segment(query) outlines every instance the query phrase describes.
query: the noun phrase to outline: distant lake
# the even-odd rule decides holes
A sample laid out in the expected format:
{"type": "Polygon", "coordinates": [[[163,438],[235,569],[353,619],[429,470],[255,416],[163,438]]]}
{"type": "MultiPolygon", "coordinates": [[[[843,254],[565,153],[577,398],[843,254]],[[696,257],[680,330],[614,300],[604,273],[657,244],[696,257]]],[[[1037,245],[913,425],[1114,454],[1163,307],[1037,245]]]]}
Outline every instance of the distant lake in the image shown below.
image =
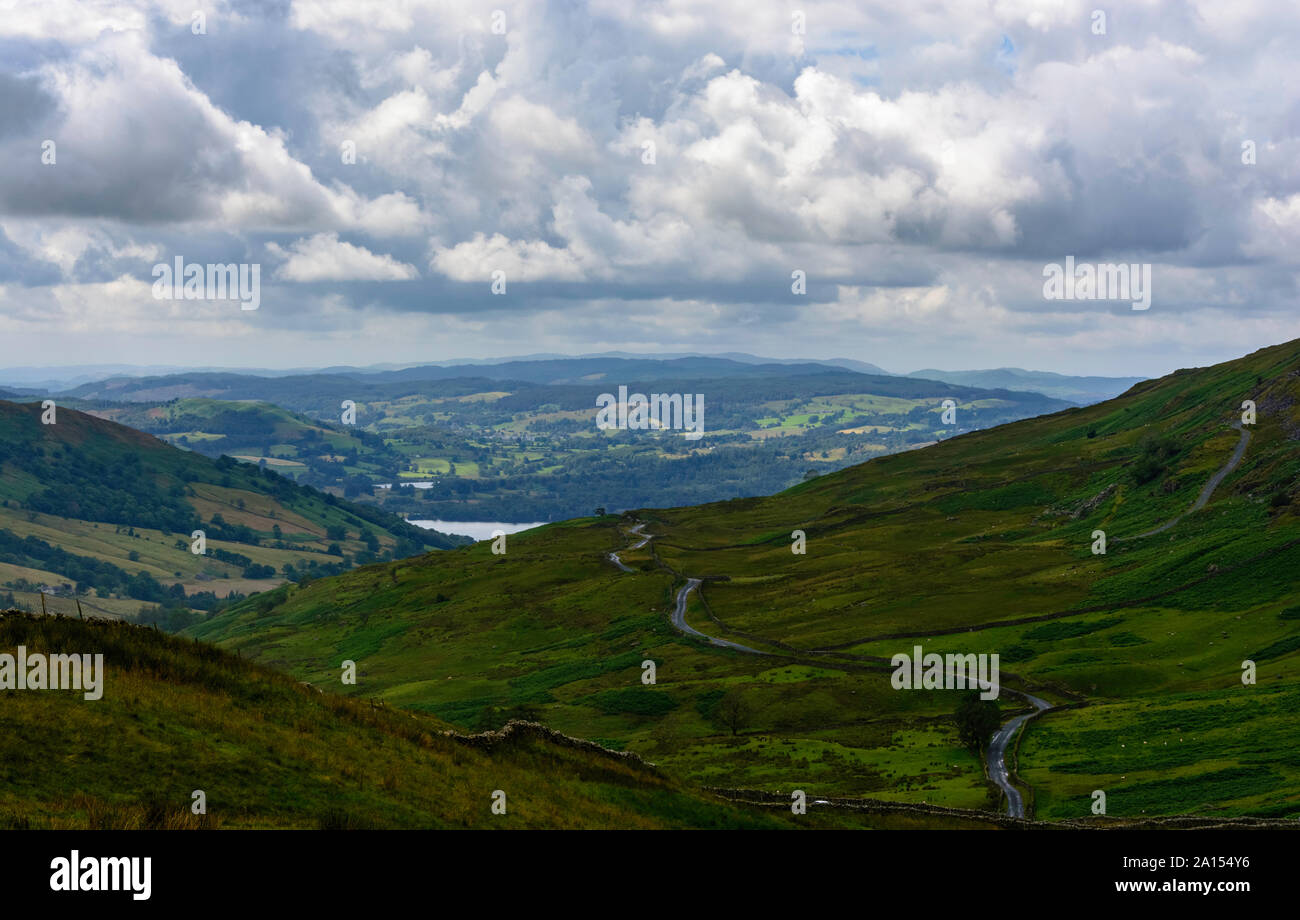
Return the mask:
{"type": "Polygon", "coordinates": [[[500,531],[511,534],[541,526],[546,522],[522,523],[446,521],[436,520],[419,520],[409,519],[408,523],[426,529],[432,529],[443,533],[469,536],[477,541],[490,539],[494,531],[500,531]]]}

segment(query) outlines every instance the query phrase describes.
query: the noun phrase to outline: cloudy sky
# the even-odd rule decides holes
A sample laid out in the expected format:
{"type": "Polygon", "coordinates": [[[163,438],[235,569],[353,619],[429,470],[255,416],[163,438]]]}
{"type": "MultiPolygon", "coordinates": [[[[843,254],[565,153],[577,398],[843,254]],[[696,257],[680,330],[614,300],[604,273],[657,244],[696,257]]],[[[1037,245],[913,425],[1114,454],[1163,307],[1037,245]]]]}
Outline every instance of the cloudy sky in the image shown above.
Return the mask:
{"type": "Polygon", "coordinates": [[[783,357],[852,357],[899,371],[1012,365],[1073,373],[1158,375],[1300,336],[1300,10],[1293,0],[948,0],[871,3],[854,0],[590,0],[586,3],[435,0],[264,0],[260,2],[0,0],[0,366],[105,363],[295,366],[438,360],[543,352],[740,351],[783,357]],[[1151,309],[1114,301],[1044,299],[1044,265],[1078,261],[1151,264],[1151,309]],[[190,262],[260,265],[261,305],[154,297],[154,265],[190,262]],[[793,293],[793,272],[806,276],[806,294],[793,293]]]}

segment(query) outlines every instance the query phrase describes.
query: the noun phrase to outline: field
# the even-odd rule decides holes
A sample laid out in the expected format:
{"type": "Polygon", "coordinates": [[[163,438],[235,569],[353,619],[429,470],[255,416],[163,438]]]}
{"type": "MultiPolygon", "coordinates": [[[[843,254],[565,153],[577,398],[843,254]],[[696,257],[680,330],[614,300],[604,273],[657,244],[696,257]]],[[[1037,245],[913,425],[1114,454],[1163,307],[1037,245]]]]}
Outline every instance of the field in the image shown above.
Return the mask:
{"type": "Polygon", "coordinates": [[[897,691],[891,684],[890,656],[911,650],[1000,655],[1003,715],[1026,708],[1013,691],[1027,689],[1059,707],[1031,724],[1019,747],[1019,771],[1042,818],[1086,815],[1094,787],[1114,791],[1108,815],[1133,818],[1182,812],[1287,816],[1300,813],[1300,797],[1285,716],[1300,667],[1295,569],[1300,562],[1300,526],[1292,503],[1300,425],[1295,375],[1300,347],[1293,343],[1221,365],[1152,381],[1115,400],[973,433],[813,479],[777,496],[574,520],[510,537],[505,556],[479,545],[359,570],[319,586],[286,586],[192,631],[323,686],[344,658],[357,659],[364,681],[355,691],[470,727],[490,727],[514,715],[535,716],[563,731],[642,755],[695,782],[773,792],[801,786],[814,793],[975,808],[996,806],[979,762],[958,740],[953,690],[897,691]],[[1245,398],[1264,406],[1244,456],[1203,510],[1185,514],[1211,475],[1226,463],[1241,435],[1231,427],[1245,398]],[[684,576],[707,579],[690,597],[686,621],[699,629],[770,653],[746,654],[682,637],[668,619],[684,576]],[[1183,731],[1178,787],[1160,786],[1143,749],[1172,740],[1154,724],[1183,731]],[[656,539],[632,552],[634,520],[656,539]],[[617,549],[634,574],[621,574],[605,557],[617,549]],[[1243,660],[1256,662],[1257,682],[1242,684],[1243,660]],[[791,552],[794,531],[806,534],[806,554],[791,552]],[[1098,529],[1109,537],[1105,554],[1092,552],[1098,529]],[[656,683],[642,684],[645,661],[655,662],[656,683]],[[1090,748],[1106,751],[1089,774],[1090,748]],[[1232,731],[1233,711],[1252,729],[1232,731]],[[1162,533],[1139,536],[1174,519],[1162,533]]]}

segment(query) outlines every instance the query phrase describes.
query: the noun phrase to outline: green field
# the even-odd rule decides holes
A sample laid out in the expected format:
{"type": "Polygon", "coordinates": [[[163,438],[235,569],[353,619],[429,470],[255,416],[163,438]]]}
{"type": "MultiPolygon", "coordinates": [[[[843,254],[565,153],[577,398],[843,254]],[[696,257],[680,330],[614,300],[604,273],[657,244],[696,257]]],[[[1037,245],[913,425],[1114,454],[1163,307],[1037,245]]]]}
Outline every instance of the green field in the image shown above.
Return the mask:
{"type": "MultiPolygon", "coordinates": [[[[1115,814],[1300,814],[1300,786],[1285,752],[1288,695],[1300,669],[1299,621],[1278,616],[1300,602],[1292,573],[1300,560],[1300,531],[1290,493],[1300,466],[1292,433],[1300,429],[1295,377],[1300,347],[1293,342],[1233,362],[1149,382],[1113,401],[973,433],[822,477],[771,497],[577,520],[511,537],[504,557],[481,545],[378,566],[251,601],[192,631],[318,684],[329,681],[342,658],[357,659],[365,677],[356,691],[469,727],[490,727],[517,713],[536,717],[563,731],[640,754],[695,782],[772,791],[803,785],[811,792],[976,808],[994,806],[979,762],[957,742],[954,691],[897,691],[889,683],[888,657],[920,643],[927,651],[1000,654],[1004,687],[1025,688],[1067,708],[1032,722],[1021,744],[1020,767],[1045,818],[1078,816],[1083,785],[1111,783],[1115,814]],[[1144,717],[1177,718],[1194,734],[1208,733],[1218,699],[1253,703],[1250,735],[1224,730],[1177,768],[1184,799],[1164,793],[1139,757],[1144,717]],[[1228,460],[1243,398],[1265,405],[1244,458],[1203,509],[1155,537],[1135,536],[1186,511],[1210,475],[1228,460]],[[687,620],[701,630],[773,652],[770,658],[703,646],[674,632],[667,619],[681,575],[716,577],[693,596],[687,620]],[[623,555],[635,574],[620,574],[603,556],[628,544],[634,518],[657,537],[649,547],[623,555]],[[1089,761],[1071,733],[1108,745],[1097,777],[1061,769],[1089,761]],[[1254,655],[1259,683],[1241,685],[1241,661],[1254,655]],[[738,728],[721,715],[728,697],[741,699],[738,728]],[[807,555],[791,554],[791,532],[807,533],[807,555]],[[1110,537],[1105,556],[1090,551],[1097,528],[1110,537]],[[656,662],[657,684],[640,683],[644,660],[656,662]]],[[[1021,705],[1003,695],[1004,712],[1021,705]]]]}

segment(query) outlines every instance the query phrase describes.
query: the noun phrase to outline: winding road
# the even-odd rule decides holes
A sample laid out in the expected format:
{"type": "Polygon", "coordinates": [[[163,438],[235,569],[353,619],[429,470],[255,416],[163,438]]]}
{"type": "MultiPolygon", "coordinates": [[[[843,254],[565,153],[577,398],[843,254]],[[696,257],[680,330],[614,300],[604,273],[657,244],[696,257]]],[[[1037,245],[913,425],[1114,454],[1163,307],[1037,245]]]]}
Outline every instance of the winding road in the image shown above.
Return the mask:
{"type": "MultiPolygon", "coordinates": [[[[674,627],[684,634],[702,639],[717,647],[727,648],[751,654],[766,655],[770,653],[752,648],[741,644],[710,636],[694,628],[686,622],[685,617],[689,594],[702,583],[702,579],[688,577],[686,583],[677,593],[671,620],[674,627]]],[[[626,548],[624,552],[639,549],[651,541],[654,536],[643,533],[645,525],[639,523],[629,529],[629,535],[642,538],[638,542],[626,548]]],[[[617,552],[609,552],[608,559],[624,573],[633,573],[636,571],[625,564],[617,552]]]]}
{"type": "MultiPolygon", "coordinates": [[[[1007,693],[1021,697],[1034,706],[1034,711],[1018,715],[1005,722],[991,738],[986,753],[988,776],[1007,797],[1007,814],[1014,818],[1025,818],[1023,796],[1011,781],[1006,763],[1006,751],[1022,726],[1030,719],[1053,708],[1049,702],[1025,692],[1006,689],[1007,693]]],[[[1152,530],[1123,540],[1140,539],[1167,531],[1188,515],[1205,507],[1215,490],[1242,460],[1252,435],[1239,420],[1231,425],[1242,434],[1240,440],[1226,464],[1209,479],[1188,511],[1152,530]]],[[[678,590],[671,622],[678,632],[705,640],[715,646],[751,654],[766,655],[770,653],[708,635],[686,623],[685,616],[690,592],[701,586],[702,579],[687,577],[686,584],[678,590]]],[[[639,549],[652,540],[654,536],[643,534],[645,524],[638,524],[629,529],[629,534],[642,538],[628,550],[639,549]]],[[[623,563],[617,553],[611,552],[607,556],[621,571],[629,573],[635,571],[623,563]]]]}
{"type": "Polygon", "coordinates": [[[1226,464],[1209,479],[1189,509],[1154,529],[1132,537],[1119,538],[1123,540],[1141,539],[1167,531],[1188,515],[1205,507],[1213,493],[1222,482],[1239,464],[1251,439],[1251,433],[1243,427],[1240,420],[1233,422],[1231,427],[1239,431],[1241,435],[1239,442],[1226,464]]]}
{"type": "Polygon", "coordinates": [[[1036,707],[1034,712],[1021,714],[1005,722],[990,740],[987,751],[988,776],[1007,796],[1009,817],[1025,818],[1023,800],[1020,792],[1010,781],[1005,758],[1006,749],[1024,722],[1036,715],[1053,707],[1047,701],[1026,693],[1008,690],[1007,692],[1022,696],[1036,707]]]}
{"type": "MultiPolygon", "coordinates": [[[[638,524],[629,529],[629,533],[635,535],[644,537],[638,543],[625,549],[624,551],[632,551],[641,548],[649,542],[652,537],[641,533],[644,528],[645,524],[638,524]]],[[[619,569],[625,573],[633,573],[635,570],[623,563],[617,552],[610,552],[608,555],[609,560],[615,564],[619,569]]]]}
{"type": "Polygon", "coordinates": [[[688,578],[686,584],[678,591],[675,608],[672,617],[672,624],[681,632],[703,639],[716,646],[759,655],[768,655],[769,653],[730,641],[710,636],[698,630],[686,623],[685,616],[689,593],[701,584],[703,580],[696,578],[688,578]]]}

